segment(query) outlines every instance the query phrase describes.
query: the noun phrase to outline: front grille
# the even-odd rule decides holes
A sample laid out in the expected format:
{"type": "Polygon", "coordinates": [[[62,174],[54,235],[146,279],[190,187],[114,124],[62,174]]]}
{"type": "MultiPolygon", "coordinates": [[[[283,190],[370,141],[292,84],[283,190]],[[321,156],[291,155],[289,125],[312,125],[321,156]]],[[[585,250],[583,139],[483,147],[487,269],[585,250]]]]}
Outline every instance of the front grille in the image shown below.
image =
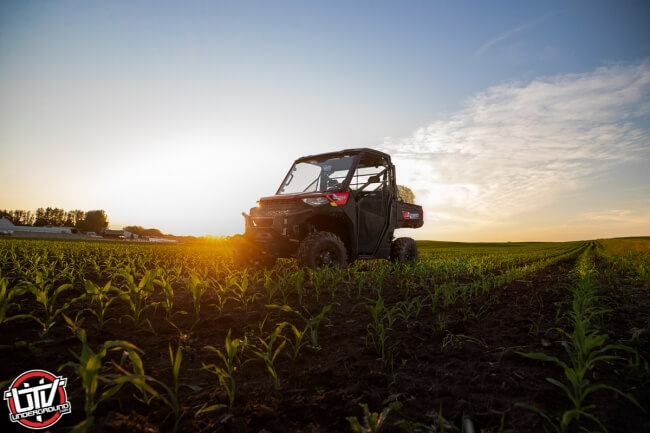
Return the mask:
{"type": "Polygon", "coordinates": [[[273,223],[273,219],[271,218],[253,218],[252,220],[255,227],[272,227],[273,223]]]}
{"type": "Polygon", "coordinates": [[[258,212],[260,216],[269,217],[273,217],[279,215],[283,215],[287,213],[289,211],[286,209],[262,209],[258,212]]]}
{"type": "Polygon", "coordinates": [[[296,210],[302,207],[307,206],[299,199],[274,199],[272,200],[261,200],[258,207],[254,213],[257,216],[272,217],[285,214],[296,210]]]}

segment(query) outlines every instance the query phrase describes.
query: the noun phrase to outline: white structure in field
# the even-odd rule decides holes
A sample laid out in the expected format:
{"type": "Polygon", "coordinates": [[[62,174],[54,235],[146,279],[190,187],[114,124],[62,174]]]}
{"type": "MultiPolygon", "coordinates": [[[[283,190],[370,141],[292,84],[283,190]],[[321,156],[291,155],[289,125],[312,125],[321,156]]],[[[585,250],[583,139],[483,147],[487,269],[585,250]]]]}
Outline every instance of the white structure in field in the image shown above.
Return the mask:
{"type": "Polygon", "coordinates": [[[117,230],[111,229],[105,228],[107,229],[103,229],[101,233],[104,238],[110,238],[124,240],[135,240],[139,239],[139,235],[125,230],[117,230]]]}
{"type": "Polygon", "coordinates": [[[21,233],[30,234],[77,234],[78,230],[73,227],[64,227],[46,226],[42,227],[24,226],[15,226],[10,220],[5,217],[0,217],[0,234],[9,235],[20,235],[21,233]]]}
{"type": "Polygon", "coordinates": [[[5,217],[0,217],[0,236],[19,236],[35,238],[41,237],[50,238],[65,238],[67,234],[76,239],[111,239],[128,240],[161,243],[177,243],[177,240],[154,237],[141,237],[134,233],[124,230],[118,230],[104,229],[100,236],[93,232],[88,233],[84,235],[79,232],[77,228],[71,227],[63,227],[47,226],[43,227],[23,226],[14,225],[10,220],[5,217]]]}
{"type": "Polygon", "coordinates": [[[154,237],[149,237],[148,240],[149,242],[162,243],[177,243],[177,240],[173,239],[169,239],[154,237]]]}

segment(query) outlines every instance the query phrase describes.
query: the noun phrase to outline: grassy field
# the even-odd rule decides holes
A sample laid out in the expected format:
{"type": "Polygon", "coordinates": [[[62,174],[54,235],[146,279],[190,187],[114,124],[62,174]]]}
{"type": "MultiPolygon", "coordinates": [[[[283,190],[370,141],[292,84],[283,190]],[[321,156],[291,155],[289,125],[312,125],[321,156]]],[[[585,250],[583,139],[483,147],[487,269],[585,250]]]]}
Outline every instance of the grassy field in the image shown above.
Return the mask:
{"type": "MultiPolygon", "coordinates": [[[[19,374],[30,369],[42,369],[68,377],[67,392],[73,409],[51,431],[228,432],[450,432],[463,431],[500,432],[650,431],[650,353],[650,238],[628,238],[566,243],[489,243],[419,242],[420,260],[409,267],[380,260],[354,263],[345,269],[300,269],[289,259],[267,269],[234,268],[228,240],[199,245],[157,245],[0,239],[0,380],[4,391],[19,374]]],[[[8,410],[2,417],[1,431],[27,430],[9,422],[8,410]]]]}

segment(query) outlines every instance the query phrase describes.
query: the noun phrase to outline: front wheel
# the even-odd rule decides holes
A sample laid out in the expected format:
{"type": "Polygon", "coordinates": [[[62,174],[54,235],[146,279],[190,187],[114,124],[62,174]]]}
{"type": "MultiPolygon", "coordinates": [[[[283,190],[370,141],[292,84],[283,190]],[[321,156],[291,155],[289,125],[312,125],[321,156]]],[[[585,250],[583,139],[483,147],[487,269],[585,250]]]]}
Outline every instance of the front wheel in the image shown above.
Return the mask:
{"type": "Polygon", "coordinates": [[[414,239],[406,237],[398,238],[393,241],[391,247],[391,252],[390,256],[391,260],[395,262],[410,263],[414,262],[418,260],[418,252],[416,243],[414,239]]]}
{"type": "Polygon", "coordinates": [[[337,236],[331,232],[319,231],[311,234],[302,241],[298,249],[297,255],[297,259],[300,266],[305,266],[314,269],[327,266],[339,267],[344,268],[347,264],[347,254],[345,246],[342,240],[337,236]]]}

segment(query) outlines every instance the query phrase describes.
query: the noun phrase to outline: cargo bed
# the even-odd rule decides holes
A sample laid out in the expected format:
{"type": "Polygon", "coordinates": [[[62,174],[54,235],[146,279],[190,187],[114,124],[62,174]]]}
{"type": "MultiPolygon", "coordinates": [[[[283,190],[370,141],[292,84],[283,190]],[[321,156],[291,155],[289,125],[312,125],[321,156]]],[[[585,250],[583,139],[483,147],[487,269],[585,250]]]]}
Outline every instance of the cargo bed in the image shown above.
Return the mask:
{"type": "Polygon", "coordinates": [[[423,216],[423,211],[422,206],[399,201],[395,201],[397,214],[396,223],[396,228],[418,228],[422,227],[424,221],[423,216]]]}

